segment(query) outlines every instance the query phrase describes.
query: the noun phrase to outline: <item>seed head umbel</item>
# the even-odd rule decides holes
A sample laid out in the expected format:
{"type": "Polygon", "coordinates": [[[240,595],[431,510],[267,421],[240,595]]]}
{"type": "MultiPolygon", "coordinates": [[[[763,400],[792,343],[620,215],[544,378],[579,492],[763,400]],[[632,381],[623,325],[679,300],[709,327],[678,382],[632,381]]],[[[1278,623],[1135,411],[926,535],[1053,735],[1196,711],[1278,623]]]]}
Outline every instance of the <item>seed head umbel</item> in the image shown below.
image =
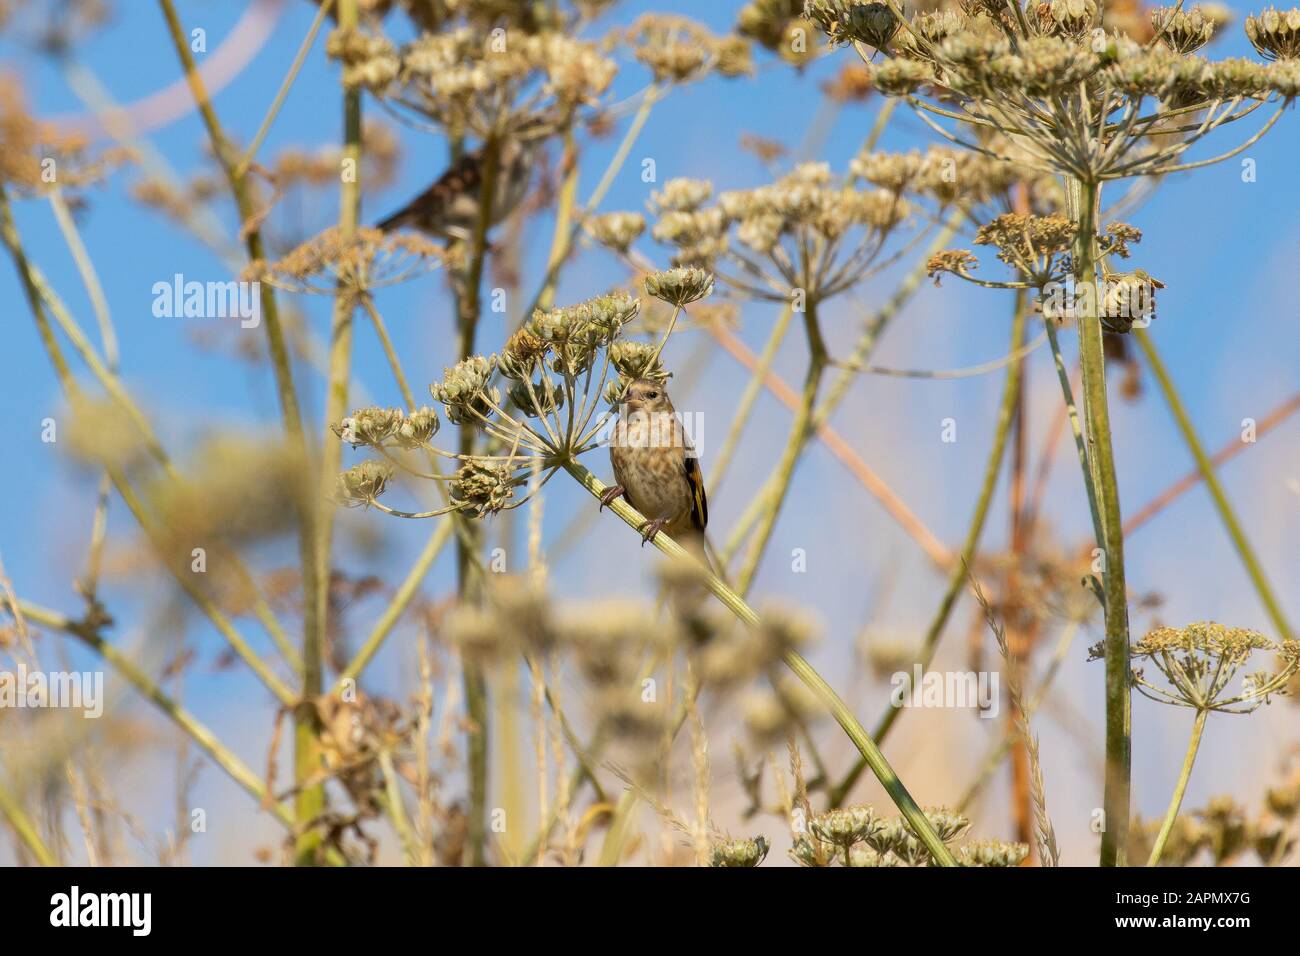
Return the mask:
{"type": "Polygon", "coordinates": [[[714,280],[713,275],[701,269],[692,267],[678,267],[647,276],[644,283],[646,294],[678,307],[682,307],[703,298],[712,292],[714,280]]]}
{"type": "Polygon", "coordinates": [[[1268,60],[1293,60],[1300,56],[1300,9],[1295,8],[1285,11],[1270,7],[1259,14],[1247,17],[1244,26],[1247,37],[1256,50],[1268,60]]]}

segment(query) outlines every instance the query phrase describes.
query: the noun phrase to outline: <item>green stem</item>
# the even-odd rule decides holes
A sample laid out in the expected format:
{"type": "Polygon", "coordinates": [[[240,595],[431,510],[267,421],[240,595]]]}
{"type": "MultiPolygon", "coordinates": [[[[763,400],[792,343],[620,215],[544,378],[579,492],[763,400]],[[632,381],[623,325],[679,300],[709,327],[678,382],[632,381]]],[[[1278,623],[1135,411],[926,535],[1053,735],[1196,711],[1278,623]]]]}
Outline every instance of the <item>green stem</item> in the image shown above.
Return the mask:
{"type": "MultiPolygon", "coordinates": [[[[923,670],[929,666],[937,649],[938,643],[959,594],[969,577],[969,571],[984,527],[999,474],[1015,409],[1019,398],[1022,375],[1022,361],[1014,361],[1007,367],[992,447],[987,458],[980,491],[959,559],[951,569],[945,593],[925,635],[920,658],[923,670]]],[[[1015,351],[1023,340],[1027,309],[1027,297],[1024,290],[1016,290],[1010,350],[1015,351]]],[[[829,792],[830,807],[840,806],[865,768],[865,761],[860,759],[840,783],[829,792]]],[[[872,735],[879,744],[886,737],[903,708],[890,705],[884,712],[872,735]]]]}
{"type": "MultiPolygon", "coordinates": [[[[295,775],[300,782],[319,774],[319,719],[313,699],[320,689],[319,657],[324,631],[325,583],[319,573],[318,505],[311,500],[313,487],[309,473],[309,451],[293,379],[288,346],[273,289],[264,282],[260,288],[262,313],[284,427],[293,453],[308,471],[304,476],[299,507],[299,554],[303,580],[303,663],[305,699],[300,703],[295,719],[295,775]]],[[[247,172],[237,167],[238,159],[221,125],[199,73],[184,30],[172,0],[159,0],[168,30],[213,147],[213,151],[227,178],[242,223],[256,223],[261,215],[247,181],[247,172]]],[[[300,863],[313,861],[321,834],[305,824],[318,816],[324,805],[324,787],[302,787],[296,800],[300,825],[295,857],[300,863]]],[[[248,260],[256,262],[266,258],[261,228],[248,228],[245,243],[248,260]]]]}
{"type": "Polygon", "coordinates": [[[1099,541],[1104,538],[1095,485],[1092,479],[1092,472],[1089,464],[1086,443],[1071,385],[1069,373],[1061,350],[1054,320],[1045,316],[1044,321],[1069,421],[1071,426],[1089,505],[1095,540],[1099,541]]]}
{"type": "Polygon", "coordinates": [[[737,588],[740,594],[747,594],[768,544],[793,479],[794,471],[802,452],[813,432],[812,425],[818,391],[829,359],[818,324],[816,303],[810,298],[807,302],[804,317],[810,352],[809,364],[802,395],[782,456],[773,475],[774,484],[765,497],[762,517],[751,542],[745,563],[737,577],[737,588]]]}
{"type": "MultiPolygon", "coordinates": [[[[917,291],[926,274],[925,263],[929,256],[945,247],[965,218],[965,212],[954,212],[913,269],[903,280],[890,298],[866,323],[852,353],[827,389],[825,396],[815,409],[811,423],[812,432],[816,434],[826,425],[860,373],[857,368],[867,363],[882,333],[917,291]]],[[[721,550],[722,561],[728,564],[762,513],[766,503],[776,486],[777,475],[773,474],[765,482],[738,519],[721,550]]],[[[945,550],[919,523],[909,523],[910,516],[896,500],[892,501],[887,497],[888,489],[867,486],[867,490],[884,503],[888,511],[927,551],[937,563],[939,554],[945,550]]]]}
{"type": "MultiPolygon", "coordinates": [[[[489,707],[486,677],[479,664],[466,660],[461,664],[467,718],[467,755],[469,786],[469,799],[467,845],[469,866],[483,866],[486,860],[486,824],[489,769],[488,737],[489,731],[489,707]]],[[[458,306],[458,353],[461,361],[473,354],[480,311],[481,286],[488,246],[487,239],[500,169],[500,143],[490,137],[486,143],[482,186],[479,199],[478,219],[471,240],[463,294],[458,306]]],[[[471,599],[471,549],[465,538],[457,537],[458,593],[462,601],[471,599]]],[[[461,428],[459,453],[473,454],[475,433],[468,428],[461,428]]],[[[470,541],[474,541],[472,529],[467,529],[470,541]]]]}
{"type": "MultiPolygon", "coordinates": [[[[856,746],[889,796],[937,863],[944,866],[956,866],[956,861],[875,743],[837,693],[802,656],[790,650],[784,657],[785,663],[804,684],[816,695],[856,746]]],[[[691,562],[706,586],[738,620],[750,627],[761,626],[760,618],[739,594],[691,556],[670,537],[661,531],[651,540],[659,550],[676,560],[691,562]]],[[[598,500],[608,488],[578,461],[568,461],[565,470],[598,500]]],[[[643,527],[647,519],[620,498],[608,506],[618,517],[635,530],[643,527]]]]}
{"type": "MultiPolygon", "coordinates": [[[[309,559],[314,565],[316,587],[304,599],[314,603],[314,612],[306,616],[314,625],[304,630],[302,703],[295,716],[295,778],[299,789],[296,800],[299,834],[295,854],[298,865],[314,865],[322,839],[321,831],[312,825],[326,809],[325,783],[309,783],[318,777],[323,760],[320,717],[314,703],[324,689],[323,663],[334,518],[329,491],[341,466],[342,448],[329,429],[346,415],[351,367],[356,287],[365,277],[352,275],[339,279],[332,314],[328,377],[326,388],[322,452],[316,501],[306,503],[303,509],[315,511],[314,549],[309,559]]],[[[359,223],[361,196],[361,90],[345,87],[342,94],[343,132],[342,158],[353,174],[341,176],[338,232],[344,242],[354,235],[359,223]]],[[[355,29],[359,18],[357,0],[338,0],[338,25],[341,30],[355,29]]],[[[292,82],[293,71],[285,83],[292,82]]]]}
{"type": "MultiPolygon", "coordinates": [[[[119,381],[109,374],[37,267],[28,260],[15,226],[6,194],[0,185],[0,237],[14,261],[42,342],[53,365],[61,388],[75,411],[81,396],[81,391],[50,325],[47,310],[53,314],[82,356],[106,384],[119,381]]],[[[191,575],[179,571],[163,544],[163,538],[119,468],[106,466],[106,473],[154,546],[159,558],[232,647],[283,704],[288,705],[295,699],[293,693],[247,643],[233,624],[197,586],[191,575]]],[[[149,446],[170,477],[176,477],[170,461],[155,439],[149,446]]],[[[136,408],[124,391],[109,389],[127,409],[136,408]]],[[[153,435],[141,413],[139,417],[145,437],[153,435]]]]}
{"type": "Polygon", "coordinates": [[[1095,487],[1104,540],[1098,542],[1104,561],[1101,577],[1105,619],[1106,766],[1103,803],[1105,824],[1101,844],[1100,861],[1102,866],[1123,866],[1129,823],[1131,775],[1131,719],[1130,646],[1124,563],[1122,522],[1107,396],[1102,331],[1097,311],[1097,261],[1094,248],[1100,187],[1097,183],[1077,180],[1072,183],[1071,198],[1079,226],[1074,257],[1076,295],[1087,286],[1087,292],[1078,298],[1082,308],[1078,317],[1085,414],[1091,475],[1095,487]]]}
{"type": "MultiPolygon", "coordinates": [[[[255,160],[257,154],[278,114],[289,91],[293,85],[326,17],[332,10],[335,0],[321,0],[316,16],[295,57],[270,107],[246,152],[236,168],[236,174],[242,176],[255,160]]],[[[341,11],[339,16],[341,25],[347,11],[341,11]]]]}
{"type": "Polygon", "coordinates": [[[727,435],[714,461],[710,477],[709,495],[715,495],[729,465],[740,437],[750,417],[754,405],[785,335],[794,310],[787,304],[783,309],[769,336],[759,360],[743,393],[727,435]]]}
{"type": "Polygon", "coordinates": [[[34,823],[15,797],[0,784],[0,815],[6,819],[18,837],[35,858],[40,865],[47,867],[59,866],[59,862],[42,839],[34,823]]]}
{"type": "Polygon", "coordinates": [[[1209,711],[1201,709],[1197,713],[1180,775],[1162,825],[1146,865],[1153,868],[1159,861],[1178,814],[1198,750],[1209,711]]]}
{"type": "MultiPolygon", "coordinates": [[[[167,694],[125,654],[102,637],[96,629],[62,614],[21,600],[20,604],[24,617],[38,624],[66,632],[80,640],[103,658],[144,697],[155,705],[185,733],[233,780],[261,803],[267,803],[267,791],[262,780],[216,737],[214,733],[196,719],[167,694]]],[[[281,823],[292,830],[295,821],[287,806],[272,800],[268,806],[281,823]]]]}
{"type": "Polygon", "coordinates": [[[423,550],[356,655],[339,677],[335,690],[340,692],[344,681],[357,679],[380,648],[418,591],[420,585],[453,532],[453,518],[439,523],[431,534],[423,550]]]}
{"type": "Polygon", "coordinates": [[[1133,334],[1144,353],[1185,442],[1193,456],[1221,519],[1258,594],[1280,636],[1287,640],[1294,640],[1294,634],[1256,554],[1224,492],[1213,465],[1199,438],[1178,392],[1146,329],[1134,328],[1133,334]]]}

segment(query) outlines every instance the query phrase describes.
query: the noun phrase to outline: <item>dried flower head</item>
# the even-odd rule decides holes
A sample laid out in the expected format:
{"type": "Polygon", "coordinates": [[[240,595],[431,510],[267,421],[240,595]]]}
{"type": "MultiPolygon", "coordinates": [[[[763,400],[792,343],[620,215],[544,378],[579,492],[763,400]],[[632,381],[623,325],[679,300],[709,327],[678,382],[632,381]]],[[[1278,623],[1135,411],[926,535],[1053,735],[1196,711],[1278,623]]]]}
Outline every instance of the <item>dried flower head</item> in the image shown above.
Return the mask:
{"type": "MultiPolygon", "coordinates": [[[[241,430],[237,432],[219,432],[205,438],[189,456],[179,479],[164,475],[149,481],[144,492],[160,526],[175,540],[234,546],[264,539],[292,529],[304,492],[305,469],[299,454],[271,436],[260,436],[241,430]]],[[[188,544],[182,553],[188,555],[193,544],[188,544]]]]}
{"type": "Polygon", "coordinates": [[[484,391],[497,364],[497,355],[486,356],[473,356],[445,369],[443,382],[429,385],[432,398],[444,405],[449,420],[458,425],[471,421],[479,414],[476,410],[485,400],[493,405],[499,405],[499,393],[494,389],[484,391]]]}
{"type": "Polygon", "coordinates": [[[1179,54],[1191,54],[1207,44],[1221,22],[1214,15],[1205,13],[1199,5],[1188,10],[1177,7],[1161,7],[1152,11],[1150,17],[1152,26],[1162,45],[1179,54]]]}
{"type": "Polygon", "coordinates": [[[365,460],[350,468],[339,476],[336,488],[336,496],[339,501],[350,506],[363,506],[373,504],[378,497],[383,494],[395,471],[395,467],[387,461],[365,460]]]}
{"type": "Polygon", "coordinates": [[[396,50],[386,37],[369,33],[356,28],[337,28],[327,37],[326,55],[343,63],[343,83],[349,87],[364,87],[381,94],[398,76],[400,65],[396,50]]]}
{"type": "Polygon", "coordinates": [[[904,96],[914,94],[922,87],[934,83],[936,78],[933,68],[929,63],[903,58],[893,58],[882,63],[875,67],[872,78],[875,87],[887,95],[904,96]]]}
{"type": "MultiPolygon", "coordinates": [[[[1134,684],[1143,695],[1158,702],[1223,713],[1248,713],[1267,703],[1272,695],[1285,693],[1286,684],[1300,666],[1300,642],[1286,641],[1278,644],[1251,630],[1231,627],[1212,622],[1197,622],[1180,628],[1158,627],[1131,647],[1132,658],[1148,660],[1163,674],[1171,689],[1165,690],[1148,681],[1139,667],[1133,670],[1134,684]],[[1226,688],[1257,650],[1275,652],[1281,660],[1278,670],[1245,675],[1240,693],[1232,694],[1226,688]]],[[[1092,659],[1104,657],[1104,645],[1098,645],[1090,650],[1092,659]]]]}
{"type": "MultiPolygon", "coordinates": [[[[871,849],[882,856],[893,856],[899,863],[909,866],[928,865],[931,861],[931,855],[922,842],[916,837],[907,821],[901,815],[881,820],[879,828],[866,840],[871,849]]],[[[966,834],[970,826],[970,820],[959,813],[943,808],[926,808],[924,814],[944,844],[954,842],[966,834]]]]}
{"type": "Polygon", "coordinates": [[[1293,60],[1300,56],[1300,9],[1293,8],[1284,12],[1271,7],[1258,14],[1245,18],[1245,32],[1252,45],[1264,58],[1272,60],[1293,60]]]}
{"type": "Polygon", "coordinates": [[[408,450],[425,446],[439,428],[439,421],[435,412],[426,406],[407,414],[402,409],[369,407],[358,410],[341,421],[334,429],[341,439],[355,447],[364,445],[380,448],[391,442],[401,448],[408,450]]]}
{"type": "Polygon", "coordinates": [[[1033,276],[1052,276],[1057,257],[1070,250],[1077,232],[1077,224],[1066,217],[1057,215],[1042,217],[1016,213],[1009,213],[997,217],[979,229],[974,240],[976,244],[993,246],[998,250],[996,258],[1021,272],[1033,276]]]}
{"type": "Polygon", "coordinates": [[[960,847],[959,858],[963,865],[977,867],[1019,867],[1028,856],[1029,850],[1028,844],[1007,842],[995,840],[982,840],[960,847]]]}
{"type": "Polygon", "coordinates": [[[771,690],[753,690],[741,702],[742,716],[746,729],[757,742],[770,744],[782,741],[796,728],[803,726],[825,712],[822,704],[805,685],[784,675],[775,678],[771,690]]]}
{"type": "Polygon", "coordinates": [[[762,863],[770,849],[768,842],[764,837],[759,836],[751,839],[730,839],[715,843],[712,848],[710,865],[714,867],[756,867],[762,863]]]}
{"type": "Polygon", "coordinates": [[[809,39],[813,32],[813,25],[803,17],[804,0],[752,0],[739,11],[736,27],[739,36],[751,38],[767,49],[779,55],[788,62],[801,65],[816,55],[816,47],[809,39]]]}
{"type": "Polygon", "coordinates": [[[712,292],[714,280],[713,275],[699,268],[687,267],[678,267],[647,276],[644,281],[645,290],[648,295],[662,300],[674,306],[681,307],[703,298],[712,292]]]}
{"type": "Polygon", "coordinates": [[[507,507],[514,495],[514,488],[525,483],[527,479],[516,475],[509,465],[483,458],[475,458],[466,462],[459,470],[456,477],[450,484],[450,497],[453,505],[478,517],[497,512],[507,507]]]}
{"type": "Polygon", "coordinates": [[[650,69],[657,83],[683,83],[700,79],[711,71],[727,77],[744,75],[752,71],[747,43],[737,37],[716,37],[696,21],[680,16],[645,14],[636,20],[625,34],[626,42],[632,45],[636,59],[650,69]]]}
{"type": "Polygon", "coordinates": [[[626,254],[631,246],[644,231],[646,226],[645,218],[642,214],[633,212],[611,212],[592,218],[586,222],[585,227],[589,235],[597,242],[622,254],[626,254]]]}
{"type": "Polygon", "coordinates": [[[23,192],[42,193],[56,184],[63,188],[85,184],[100,178],[110,164],[122,158],[119,153],[94,159],[88,155],[86,139],[81,135],[40,120],[28,112],[20,86],[12,78],[0,77],[0,184],[23,192]]]}
{"type": "Polygon", "coordinates": [[[674,638],[670,632],[651,625],[653,618],[643,604],[623,600],[608,599],[559,609],[555,626],[566,646],[574,655],[580,669],[587,680],[596,685],[627,685],[633,682],[638,666],[633,649],[670,645],[674,638]]]}
{"type": "Polygon", "coordinates": [[[1031,26],[1043,35],[1061,36],[1077,38],[1087,33],[1099,23],[1099,12],[1097,4],[1091,0],[1045,0],[1036,4],[1031,4],[1029,12],[1031,26]]]}
{"type": "Polygon", "coordinates": [[[899,22],[887,4],[880,2],[864,2],[860,0],[807,0],[804,9],[805,16],[819,26],[827,35],[833,44],[860,42],[877,49],[886,49],[899,28],[899,22]]]}
{"type": "Polygon", "coordinates": [[[437,269],[445,263],[446,253],[441,247],[421,236],[410,232],[385,233],[372,228],[360,228],[346,235],[336,227],[331,227],[274,262],[256,261],[246,268],[241,276],[244,281],[264,282],[281,289],[304,294],[337,295],[340,284],[359,290],[373,289],[396,284],[437,269]]]}
{"type": "Polygon", "coordinates": [[[926,264],[927,275],[935,280],[936,285],[940,284],[941,274],[950,273],[970,279],[970,270],[978,266],[978,259],[970,250],[956,249],[940,251],[931,255],[926,264]]]}
{"type": "Polygon", "coordinates": [[[809,824],[809,829],[817,839],[833,845],[842,851],[846,851],[854,845],[867,841],[879,830],[882,824],[876,817],[874,811],[870,806],[860,805],[831,810],[813,817],[809,824]]]}
{"type": "Polygon", "coordinates": [[[538,134],[572,124],[581,108],[596,106],[616,74],[616,65],[599,51],[595,44],[573,38],[561,32],[506,31],[499,29],[493,16],[482,23],[438,32],[426,32],[400,50],[398,79],[387,90],[394,105],[486,137],[497,129],[502,104],[512,105],[517,127],[528,117],[547,118],[538,134]]]}

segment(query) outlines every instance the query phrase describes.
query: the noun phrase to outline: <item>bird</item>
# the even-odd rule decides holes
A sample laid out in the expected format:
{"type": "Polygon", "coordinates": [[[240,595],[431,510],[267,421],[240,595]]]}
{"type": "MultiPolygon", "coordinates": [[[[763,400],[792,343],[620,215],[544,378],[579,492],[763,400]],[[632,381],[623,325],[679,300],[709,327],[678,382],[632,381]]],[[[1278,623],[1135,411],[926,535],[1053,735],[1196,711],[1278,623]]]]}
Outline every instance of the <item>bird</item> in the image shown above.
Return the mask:
{"type": "Polygon", "coordinates": [[[628,384],[620,403],[620,416],[610,440],[610,457],[616,483],[601,496],[600,510],[621,496],[648,520],[640,530],[644,544],[662,530],[710,569],[712,565],[707,556],[705,534],[708,518],[706,491],[699,459],[681,423],[664,384],[643,377],[628,384]]]}
{"type": "MultiPolygon", "coordinates": [[[[428,187],[404,206],[376,224],[377,229],[386,232],[401,228],[415,228],[435,238],[468,242],[478,226],[480,202],[486,168],[487,143],[460,157],[428,187]]],[[[497,224],[521,203],[530,185],[537,148],[545,135],[543,122],[538,121],[520,127],[500,140],[497,180],[488,227],[497,224]]]]}

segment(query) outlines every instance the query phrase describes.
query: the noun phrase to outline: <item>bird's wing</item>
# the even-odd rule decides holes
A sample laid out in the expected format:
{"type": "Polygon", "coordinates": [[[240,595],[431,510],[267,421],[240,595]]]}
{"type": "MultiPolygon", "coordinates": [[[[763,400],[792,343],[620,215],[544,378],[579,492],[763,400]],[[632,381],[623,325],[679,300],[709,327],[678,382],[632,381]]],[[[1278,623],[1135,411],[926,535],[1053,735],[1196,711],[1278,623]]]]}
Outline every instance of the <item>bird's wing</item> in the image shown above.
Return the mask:
{"type": "Polygon", "coordinates": [[[692,491],[691,520],[694,527],[701,532],[705,530],[708,518],[706,493],[704,480],[698,457],[688,448],[683,458],[685,474],[692,491]]]}

